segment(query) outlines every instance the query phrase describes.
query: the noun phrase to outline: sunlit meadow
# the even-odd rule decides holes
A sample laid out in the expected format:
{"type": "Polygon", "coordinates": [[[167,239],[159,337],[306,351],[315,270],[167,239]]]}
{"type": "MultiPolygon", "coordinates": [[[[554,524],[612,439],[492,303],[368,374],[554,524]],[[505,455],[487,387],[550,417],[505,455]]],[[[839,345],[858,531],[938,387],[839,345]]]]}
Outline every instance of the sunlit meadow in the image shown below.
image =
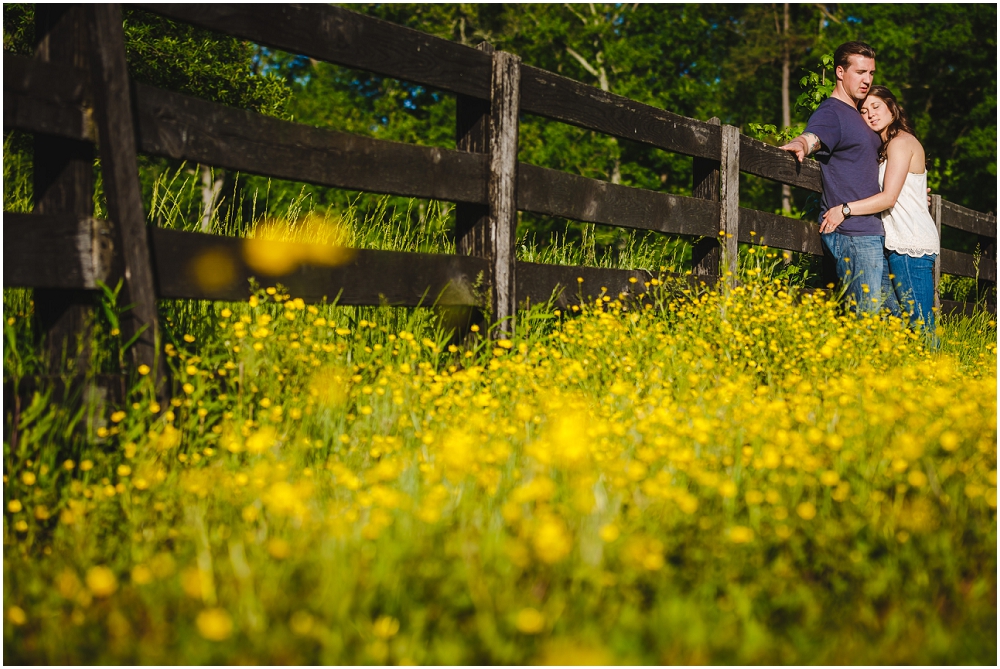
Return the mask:
{"type": "MultiPolygon", "coordinates": [[[[4,413],[4,663],[346,663],[352,664],[559,663],[996,663],[996,323],[987,315],[943,322],[937,351],[895,319],[853,318],[826,294],[804,294],[769,270],[779,264],[773,252],[745,253],[741,287],[712,290],[666,279],[650,281],[642,301],[604,294],[564,310],[540,307],[520,315],[512,338],[496,342],[474,326],[452,335],[432,311],[307,305],[277,286],[259,290],[245,303],[164,303],[165,355],[175,386],[173,400],[157,402],[147,368],[131,376],[125,406],[64,400],[45,388],[4,413]]],[[[5,294],[4,392],[17,392],[31,368],[28,298],[9,290],[5,294]]]]}

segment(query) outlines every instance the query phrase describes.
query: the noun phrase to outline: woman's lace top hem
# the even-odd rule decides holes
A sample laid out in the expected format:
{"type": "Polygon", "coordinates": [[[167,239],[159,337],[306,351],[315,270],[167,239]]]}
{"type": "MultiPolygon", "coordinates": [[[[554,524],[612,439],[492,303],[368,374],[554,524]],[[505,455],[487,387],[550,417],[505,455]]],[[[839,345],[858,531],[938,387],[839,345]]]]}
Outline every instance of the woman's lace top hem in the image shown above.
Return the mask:
{"type": "Polygon", "coordinates": [[[927,255],[936,255],[940,252],[936,249],[902,248],[894,248],[886,244],[886,248],[899,254],[917,258],[927,255]]]}

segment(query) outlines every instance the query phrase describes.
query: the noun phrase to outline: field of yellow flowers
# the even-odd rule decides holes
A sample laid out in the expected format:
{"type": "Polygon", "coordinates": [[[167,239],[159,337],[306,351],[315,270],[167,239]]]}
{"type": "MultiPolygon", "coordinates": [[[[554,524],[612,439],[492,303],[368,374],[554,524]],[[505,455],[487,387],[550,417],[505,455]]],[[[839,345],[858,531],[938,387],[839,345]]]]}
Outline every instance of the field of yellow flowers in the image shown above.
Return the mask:
{"type": "MultiPolygon", "coordinates": [[[[156,402],[148,375],[135,378],[125,408],[66,402],[44,391],[4,417],[4,663],[347,663],[353,664],[560,663],[996,663],[997,578],[996,325],[985,316],[943,324],[941,350],[931,351],[897,319],[850,318],[823,295],[795,295],[783,282],[762,278],[719,291],[655,284],[646,303],[606,295],[565,311],[537,309],[522,315],[510,340],[494,341],[477,331],[452,339],[426,311],[312,306],[271,287],[242,304],[200,304],[173,311],[166,350],[177,393],[167,404],[156,402]]],[[[5,383],[15,387],[25,319],[5,307],[5,383]]]]}

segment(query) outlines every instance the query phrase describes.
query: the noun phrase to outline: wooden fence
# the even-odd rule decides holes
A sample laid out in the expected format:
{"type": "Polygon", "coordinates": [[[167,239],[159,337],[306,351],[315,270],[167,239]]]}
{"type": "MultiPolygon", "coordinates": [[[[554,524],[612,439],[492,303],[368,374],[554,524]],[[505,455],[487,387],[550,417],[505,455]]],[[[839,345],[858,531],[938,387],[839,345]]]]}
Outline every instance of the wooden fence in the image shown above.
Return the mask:
{"type": "MultiPolygon", "coordinates": [[[[53,341],[74,332],[98,282],[125,277],[125,302],[135,304],[123,334],[138,334],[134,363],[154,365],[157,347],[156,299],[245,300],[252,271],[240,252],[245,240],[147,227],[140,195],[137,152],[324,186],[456,202],[458,255],[358,250],[349,263],[336,267],[305,264],[286,274],[268,278],[307,300],[339,297],[340,304],[479,304],[473,286],[484,277],[494,318],[511,319],[520,303],[545,301],[559,288],[605,289],[612,294],[636,292],[629,278],[649,279],[645,271],[543,265],[514,260],[517,210],[593,223],[697,238],[692,274],[707,280],[735,271],[738,242],[818,255],[823,253],[816,224],[738,206],[740,171],[816,192],[821,190],[818,163],[799,164],[789,153],[741,135],[738,128],[686,118],[523,64],[517,56],[482,46],[475,49],[333,6],[186,4],[140,5],[150,12],[285,51],[440,89],[457,96],[456,150],[410,145],[305,126],[132,82],[127,75],[120,5],[38,5],[36,58],[4,54],[4,126],[35,133],[35,210],[27,215],[4,214],[4,285],[36,287],[36,308],[53,341]],[[530,113],[694,158],[692,198],[623,186],[518,162],[518,116],[530,113]],[[228,261],[231,275],[225,282],[200,282],[191,261],[208,253],[228,261]],[[91,182],[95,144],[99,150],[109,220],[93,219],[91,182]]],[[[933,197],[932,214],[939,225],[978,235],[982,257],[942,248],[936,271],[996,283],[996,218],[933,197]]],[[[969,310],[970,304],[945,302],[944,311],[969,310]]]]}

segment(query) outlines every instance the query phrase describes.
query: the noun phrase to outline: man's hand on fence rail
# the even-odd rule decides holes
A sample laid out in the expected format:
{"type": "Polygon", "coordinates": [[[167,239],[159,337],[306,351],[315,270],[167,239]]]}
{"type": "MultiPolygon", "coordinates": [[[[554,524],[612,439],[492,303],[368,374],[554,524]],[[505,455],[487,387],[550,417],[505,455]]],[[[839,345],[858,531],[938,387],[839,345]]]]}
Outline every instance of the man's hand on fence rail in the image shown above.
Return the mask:
{"type": "Polygon", "coordinates": [[[817,136],[811,133],[805,133],[795,138],[788,143],[778,148],[788,151],[794,154],[800,163],[804,161],[807,156],[819,149],[820,142],[817,136]]]}

